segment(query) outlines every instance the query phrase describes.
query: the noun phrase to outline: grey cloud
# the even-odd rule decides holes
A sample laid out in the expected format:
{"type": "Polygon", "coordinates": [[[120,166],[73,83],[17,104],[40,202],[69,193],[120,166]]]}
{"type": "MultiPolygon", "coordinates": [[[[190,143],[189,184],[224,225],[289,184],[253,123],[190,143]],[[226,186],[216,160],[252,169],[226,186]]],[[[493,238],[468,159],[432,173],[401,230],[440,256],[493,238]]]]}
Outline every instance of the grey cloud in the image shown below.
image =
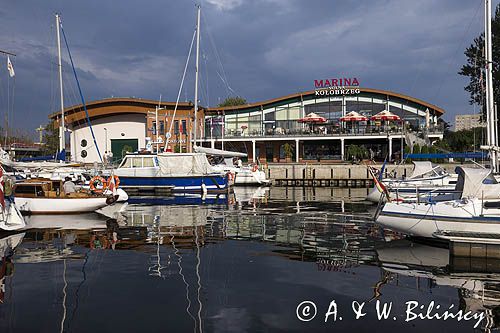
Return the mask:
{"type": "MultiPolygon", "coordinates": [[[[228,87],[222,82],[223,68],[229,85],[235,92],[251,101],[258,101],[312,88],[313,79],[347,75],[360,77],[363,86],[391,90],[417,97],[445,108],[448,112],[445,118],[451,120],[456,113],[472,112],[467,95],[463,90],[465,79],[455,74],[465,61],[463,50],[483,28],[481,1],[413,1],[377,0],[373,1],[227,0],[204,0],[202,4],[202,104],[215,104],[228,95],[228,87]],[[217,48],[214,52],[212,38],[217,48]]],[[[151,98],[175,99],[195,24],[195,1],[171,1],[149,0],[140,2],[127,0],[119,2],[91,0],[83,2],[71,2],[59,0],[35,1],[14,1],[0,0],[0,15],[3,32],[0,38],[0,49],[16,51],[16,84],[15,119],[29,119],[18,126],[32,129],[47,121],[47,115],[55,110],[57,103],[56,95],[54,18],[53,12],[62,12],[64,25],[86,98],[92,100],[112,96],[131,96],[151,98]]],[[[78,103],[69,67],[65,67],[68,103],[78,103]]],[[[193,100],[193,60],[181,99],[193,100]]],[[[0,118],[5,110],[4,103],[0,102],[0,118]]],[[[0,69],[0,83],[5,78],[0,69]]]]}

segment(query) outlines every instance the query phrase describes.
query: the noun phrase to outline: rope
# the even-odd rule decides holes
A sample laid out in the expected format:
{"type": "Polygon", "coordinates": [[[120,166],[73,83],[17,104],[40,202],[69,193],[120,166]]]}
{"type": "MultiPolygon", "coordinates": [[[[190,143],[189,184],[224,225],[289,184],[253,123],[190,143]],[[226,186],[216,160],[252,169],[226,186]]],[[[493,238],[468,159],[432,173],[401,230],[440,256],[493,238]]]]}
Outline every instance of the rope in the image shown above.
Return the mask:
{"type": "MultiPolygon", "coordinates": [[[[80,96],[81,100],[86,116],[87,122],[89,126],[94,143],[100,160],[102,163],[103,161],[95,136],[90,120],[89,116],[84,97],[83,96],[81,88],[75,68],[70,50],[62,24],[60,25],[65,44],[66,45],[69,57],[72,67],[73,73],[75,77],[80,96]]],[[[61,119],[62,122],[65,119],[61,119]]]]}
{"type": "Polygon", "coordinates": [[[181,85],[180,85],[173,114],[172,116],[172,120],[170,123],[169,129],[168,133],[171,135],[167,136],[165,137],[167,137],[165,145],[168,149],[169,140],[169,136],[171,136],[172,129],[178,106],[179,101],[183,86],[188,65],[192,50],[194,42],[196,35],[196,28],[195,30],[192,39],[187,59],[185,65],[181,81],[181,85]]]}

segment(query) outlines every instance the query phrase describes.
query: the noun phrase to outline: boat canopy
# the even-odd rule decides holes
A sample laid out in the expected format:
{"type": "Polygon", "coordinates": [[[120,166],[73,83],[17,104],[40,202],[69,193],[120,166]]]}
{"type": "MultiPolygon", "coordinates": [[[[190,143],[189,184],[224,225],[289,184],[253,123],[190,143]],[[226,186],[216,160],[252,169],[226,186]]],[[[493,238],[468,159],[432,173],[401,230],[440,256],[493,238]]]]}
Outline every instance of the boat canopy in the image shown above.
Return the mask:
{"type": "Polygon", "coordinates": [[[203,175],[219,173],[213,169],[204,153],[163,153],[157,155],[160,176],[186,176],[203,175]]]}
{"type": "Polygon", "coordinates": [[[455,190],[461,192],[461,198],[476,198],[493,199],[500,198],[500,185],[495,178],[491,169],[475,168],[466,168],[468,167],[457,166],[455,171],[458,175],[458,179],[455,190]]]}
{"type": "Polygon", "coordinates": [[[245,153],[229,151],[211,148],[196,146],[193,147],[193,148],[195,152],[200,153],[204,153],[208,155],[215,155],[225,157],[247,157],[247,154],[245,153]]]}
{"type": "Polygon", "coordinates": [[[445,170],[438,165],[434,164],[429,161],[413,161],[414,167],[412,174],[409,178],[410,179],[414,179],[430,177],[441,176],[448,174],[445,170]]]}

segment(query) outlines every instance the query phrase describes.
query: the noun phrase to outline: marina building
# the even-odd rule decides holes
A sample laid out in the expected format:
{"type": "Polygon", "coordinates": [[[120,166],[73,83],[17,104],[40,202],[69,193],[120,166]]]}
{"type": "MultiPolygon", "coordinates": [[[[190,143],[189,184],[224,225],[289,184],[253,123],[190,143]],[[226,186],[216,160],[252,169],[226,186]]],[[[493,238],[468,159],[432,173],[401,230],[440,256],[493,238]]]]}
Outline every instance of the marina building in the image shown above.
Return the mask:
{"type": "MultiPolygon", "coordinates": [[[[364,146],[374,159],[398,159],[406,141],[414,142],[426,137],[432,141],[443,137],[443,128],[438,120],[445,112],[442,108],[416,98],[389,91],[356,87],[352,88],[326,86],[321,82],[316,90],[297,93],[260,102],[231,107],[199,108],[197,145],[248,153],[248,161],[274,162],[341,161],[347,159],[347,151],[351,145],[364,146]]],[[[111,151],[116,162],[128,151],[134,151],[147,148],[151,151],[189,151],[193,139],[194,121],[194,107],[192,103],[180,103],[174,119],[172,119],[175,103],[133,98],[112,98],[88,103],[87,107],[95,138],[101,151],[111,151]],[[170,126],[172,130],[168,139],[170,126]]],[[[70,151],[73,160],[83,162],[98,161],[98,157],[82,104],[66,108],[65,116],[70,138],[70,151]]],[[[60,113],[55,113],[50,116],[54,121],[60,121],[60,113]]]]}
{"type": "MultiPolygon", "coordinates": [[[[113,161],[118,163],[127,152],[133,152],[150,148],[152,152],[158,148],[164,149],[166,134],[172,126],[170,141],[171,151],[185,152],[190,151],[193,129],[193,114],[194,107],[192,103],[181,102],[177,107],[175,119],[171,122],[175,107],[175,102],[161,102],[152,100],[133,98],[110,98],[87,103],[88,119],[84,108],[81,104],[65,108],[65,122],[69,138],[69,146],[66,150],[70,153],[72,161],[87,163],[100,161],[99,154],[103,157],[111,152],[113,161]],[[94,137],[98,147],[99,153],[94,142],[94,137]],[[88,123],[92,123],[92,131],[88,123]]],[[[59,122],[62,115],[58,112],[49,116],[52,120],[59,122]]],[[[204,112],[202,108],[198,114],[199,123],[203,124],[204,112]]]]}

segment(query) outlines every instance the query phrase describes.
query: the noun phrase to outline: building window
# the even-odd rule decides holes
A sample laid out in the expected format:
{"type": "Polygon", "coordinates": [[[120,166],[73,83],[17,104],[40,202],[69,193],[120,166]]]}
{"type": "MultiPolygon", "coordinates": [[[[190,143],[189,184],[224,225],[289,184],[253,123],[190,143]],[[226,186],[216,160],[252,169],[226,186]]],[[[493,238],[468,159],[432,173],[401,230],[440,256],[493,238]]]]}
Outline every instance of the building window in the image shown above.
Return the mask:
{"type": "Polygon", "coordinates": [[[181,130],[182,134],[186,134],[187,132],[186,120],[182,120],[182,125],[181,130]]]}
{"type": "Polygon", "coordinates": [[[174,125],[174,134],[177,135],[179,134],[179,121],[177,120],[175,120],[174,125]]]}
{"type": "Polygon", "coordinates": [[[165,133],[165,123],[164,121],[160,121],[159,133],[160,135],[164,135],[165,133]]]}
{"type": "Polygon", "coordinates": [[[153,121],[152,124],[152,134],[155,135],[156,135],[156,121],[153,121]]]}

